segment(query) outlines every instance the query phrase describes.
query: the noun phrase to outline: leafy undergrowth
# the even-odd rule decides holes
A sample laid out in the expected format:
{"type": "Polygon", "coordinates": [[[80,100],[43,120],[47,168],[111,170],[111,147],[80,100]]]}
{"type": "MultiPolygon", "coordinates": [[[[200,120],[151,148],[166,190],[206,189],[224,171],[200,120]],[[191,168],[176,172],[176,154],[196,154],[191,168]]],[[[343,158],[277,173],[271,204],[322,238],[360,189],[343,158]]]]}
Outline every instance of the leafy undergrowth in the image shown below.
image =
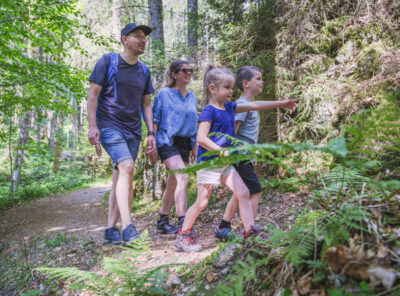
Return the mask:
{"type": "Polygon", "coordinates": [[[181,275],[171,294],[190,295],[363,295],[400,295],[400,204],[399,183],[395,181],[381,182],[377,183],[363,176],[357,171],[339,167],[318,177],[313,193],[313,198],[308,207],[297,216],[295,224],[282,231],[274,225],[266,225],[269,237],[264,240],[259,238],[227,244],[207,260],[190,271],[181,275]]]}
{"type": "Polygon", "coordinates": [[[0,280],[0,295],[55,295],[60,294],[63,289],[63,284],[47,278],[34,269],[40,266],[63,267],[75,267],[82,270],[94,270],[104,256],[113,254],[119,249],[115,247],[104,246],[91,239],[72,236],[60,233],[57,233],[49,236],[39,236],[33,240],[26,242],[12,242],[6,245],[2,245],[0,256],[0,272],[2,276],[0,280]]]}
{"type": "Polygon", "coordinates": [[[37,198],[44,197],[57,193],[58,194],[71,190],[81,188],[100,181],[110,179],[109,172],[102,172],[102,174],[93,174],[92,171],[96,169],[91,163],[78,161],[74,163],[63,162],[61,169],[57,174],[53,173],[50,168],[43,165],[36,165],[34,164],[26,168],[27,173],[21,181],[18,192],[14,196],[10,194],[9,187],[9,179],[5,174],[0,180],[0,211],[4,210],[21,202],[29,202],[29,201],[37,198]]]}

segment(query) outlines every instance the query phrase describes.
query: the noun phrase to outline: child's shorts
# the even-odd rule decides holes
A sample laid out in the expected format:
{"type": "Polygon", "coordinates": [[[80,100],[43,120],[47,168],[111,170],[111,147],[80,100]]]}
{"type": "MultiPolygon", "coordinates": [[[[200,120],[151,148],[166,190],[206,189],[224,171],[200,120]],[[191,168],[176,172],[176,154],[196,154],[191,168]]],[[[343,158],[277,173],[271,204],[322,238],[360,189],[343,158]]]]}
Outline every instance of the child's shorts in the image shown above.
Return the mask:
{"type": "Polygon", "coordinates": [[[224,167],[210,170],[208,169],[202,169],[198,171],[197,172],[197,184],[214,184],[218,185],[221,183],[221,179],[228,176],[236,171],[234,167],[231,165],[224,167]]]}
{"type": "Polygon", "coordinates": [[[242,161],[240,162],[234,165],[234,166],[236,170],[249,190],[250,194],[254,194],[262,192],[262,188],[259,181],[257,176],[254,171],[253,164],[249,161],[242,161]]]}

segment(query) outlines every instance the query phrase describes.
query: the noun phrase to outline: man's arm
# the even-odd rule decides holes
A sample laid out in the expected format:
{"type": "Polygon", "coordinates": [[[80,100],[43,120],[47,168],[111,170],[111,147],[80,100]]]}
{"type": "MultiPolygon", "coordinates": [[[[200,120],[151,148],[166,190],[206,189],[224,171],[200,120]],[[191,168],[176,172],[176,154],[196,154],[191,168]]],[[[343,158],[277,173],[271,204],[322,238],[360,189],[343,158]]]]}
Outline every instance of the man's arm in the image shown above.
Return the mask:
{"type": "MultiPolygon", "coordinates": [[[[150,94],[148,95],[144,95],[142,100],[143,104],[143,110],[145,117],[145,121],[148,132],[154,132],[153,127],[153,113],[151,103],[151,99],[150,94]]],[[[148,135],[148,145],[149,149],[145,152],[149,154],[150,154],[151,152],[152,154],[156,147],[155,135],[148,135]]]]}
{"type": "Polygon", "coordinates": [[[96,121],[96,115],[98,102],[98,98],[102,89],[102,86],[94,83],[92,81],[88,96],[87,105],[87,112],[88,116],[89,126],[88,138],[91,145],[94,145],[99,142],[99,138],[100,136],[96,121]]]}

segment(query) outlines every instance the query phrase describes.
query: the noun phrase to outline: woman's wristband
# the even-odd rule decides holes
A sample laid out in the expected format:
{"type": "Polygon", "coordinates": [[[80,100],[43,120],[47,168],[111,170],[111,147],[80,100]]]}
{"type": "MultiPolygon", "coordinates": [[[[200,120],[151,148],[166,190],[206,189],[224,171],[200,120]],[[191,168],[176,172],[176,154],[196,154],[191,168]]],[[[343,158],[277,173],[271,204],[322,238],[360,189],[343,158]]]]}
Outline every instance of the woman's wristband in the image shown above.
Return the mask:
{"type": "Polygon", "coordinates": [[[154,136],[155,135],[154,131],[148,131],[147,136],[152,136],[150,135],[154,136]]]}

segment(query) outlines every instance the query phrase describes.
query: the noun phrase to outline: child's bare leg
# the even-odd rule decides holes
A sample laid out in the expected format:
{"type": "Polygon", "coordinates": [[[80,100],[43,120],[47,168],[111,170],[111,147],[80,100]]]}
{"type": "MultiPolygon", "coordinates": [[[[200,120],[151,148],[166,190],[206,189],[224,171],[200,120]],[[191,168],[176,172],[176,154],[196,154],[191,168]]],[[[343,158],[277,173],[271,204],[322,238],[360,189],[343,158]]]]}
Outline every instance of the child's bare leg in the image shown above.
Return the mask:
{"type": "Polygon", "coordinates": [[[182,227],[182,231],[186,231],[192,228],[193,225],[198,216],[205,207],[207,206],[212,189],[213,184],[199,184],[197,185],[198,191],[197,198],[195,203],[190,207],[186,214],[184,222],[182,227]]]}
{"type": "Polygon", "coordinates": [[[233,195],[231,199],[229,201],[225,210],[224,217],[223,215],[223,220],[228,221],[226,222],[231,222],[232,219],[235,214],[239,208],[239,204],[238,201],[237,196],[233,195]]]}
{"type": "MultiPolygon", "coordinates": [[[[232,197],[229,201],[224,213],[223,220],[230,222],[235,214],[239,208],[238,199],[234,197],[236,196],[232,196],[232,197]]],[[[252,206],[254,218],[257,216],[258,206],[259,200],[262,194],[262,192],[261,192],[254,194],[250,195],[250,199],[252,206]]]]}
{"type": "Polygon", "coordinates": [[[254,218],[257,217],[257,213],[258,209],[259,200],[262,194],[262,192],[258,192],[260,193],[257,193],[250,195],[250,198],[252,206],[254,218]]]}
{"type": "Polygon", "coordinates": [[[241,220],[245,228],[246,233],[251,227],[251,225],[254,225],[254,218],[252,205],[250,199],[250,195],[248,189],[237,172],[235,172],[228,175],[223,181],[226,186],[233,191],[233,199],[237,199],[239,207],[239,211],[241,220]]]}

